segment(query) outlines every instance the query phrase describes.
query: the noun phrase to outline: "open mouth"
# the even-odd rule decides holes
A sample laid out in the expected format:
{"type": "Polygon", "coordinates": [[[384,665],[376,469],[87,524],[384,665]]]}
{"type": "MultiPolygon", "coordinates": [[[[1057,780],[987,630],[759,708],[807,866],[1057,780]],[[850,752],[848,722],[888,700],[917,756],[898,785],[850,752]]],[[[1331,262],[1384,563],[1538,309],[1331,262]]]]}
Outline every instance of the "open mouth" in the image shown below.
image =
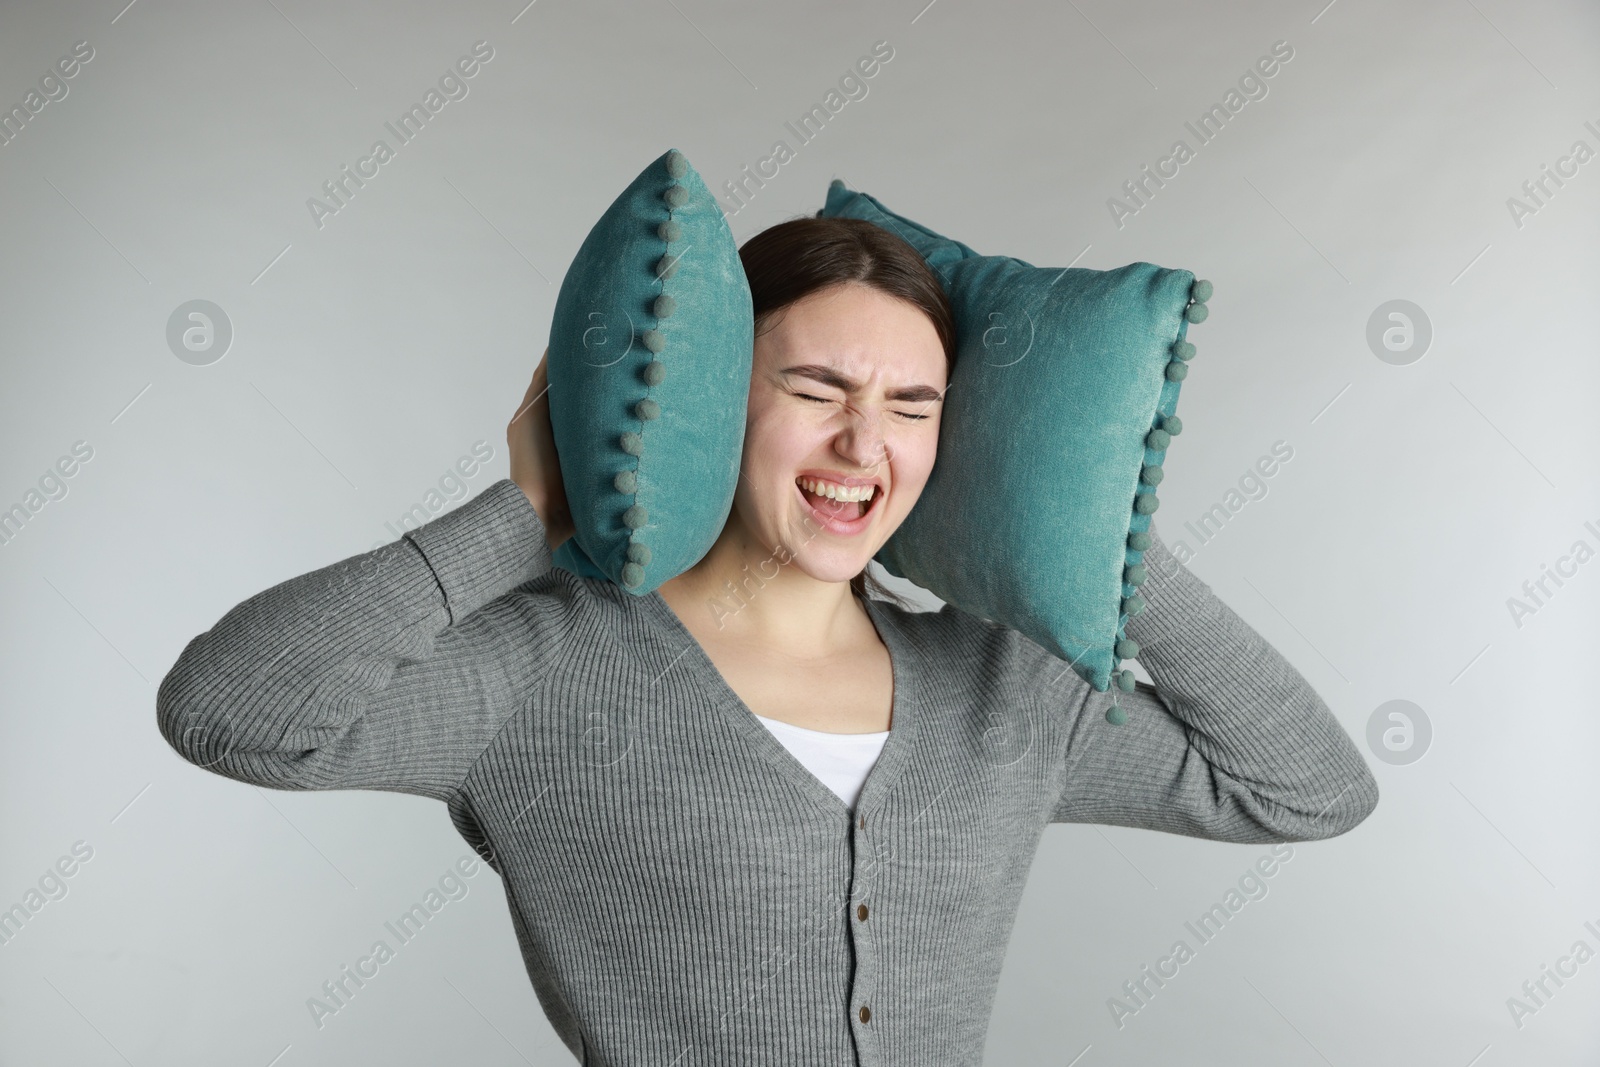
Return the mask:
{"type": "Polygon", "coordinates": [[[796,484],[807,503],[820,514],[841,523],[854,525],[867,517],[883,495],[882,487],[874,486],[846,487],[820,480],[801,477],[796,480],[796,484]]]}

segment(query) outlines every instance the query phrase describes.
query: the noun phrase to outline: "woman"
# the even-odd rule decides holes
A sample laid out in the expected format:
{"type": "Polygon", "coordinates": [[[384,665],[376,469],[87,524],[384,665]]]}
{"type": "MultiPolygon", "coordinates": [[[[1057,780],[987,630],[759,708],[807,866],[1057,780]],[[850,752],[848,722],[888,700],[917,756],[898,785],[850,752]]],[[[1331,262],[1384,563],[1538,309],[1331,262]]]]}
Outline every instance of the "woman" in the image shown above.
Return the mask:
{"type": "Polygon", "coordinates": [[[948,304],[924,261],[896,236],[856,220],[802,218],[763,231],[741,249],[758,319],[741,478],[726,528],[698,565],[645,597],[550,566],[552,549],[573,534],[549,425],[543,362],[508,432],[512,476],[394,543],[288,581],[244,601],[188,646],[159,689],[158,722],[183,757],[232,778],[285,789],[376,788],[442,799],[457,828],[501,876],[530,977],[552,1026],[584,1064],[977,1064],[1014,915],[1039,838],[1049,822],[1102,822],[1236,842],[1303,841],[1346,833],[1374,809],[1378,788],[1352,741],[1303,677],[1154,538],[1143,612],[1127,623],[1155,684],[1120,696],[1128,722],[1106,723],[1107,702],[1064,663],[1016,631],[951,608],[917,613],[866,593],[865,565],[914,505],[934,463],[955,333],[948,304]],[[874,486],[867,502],[827,500],[828,484],[874,486]]]}

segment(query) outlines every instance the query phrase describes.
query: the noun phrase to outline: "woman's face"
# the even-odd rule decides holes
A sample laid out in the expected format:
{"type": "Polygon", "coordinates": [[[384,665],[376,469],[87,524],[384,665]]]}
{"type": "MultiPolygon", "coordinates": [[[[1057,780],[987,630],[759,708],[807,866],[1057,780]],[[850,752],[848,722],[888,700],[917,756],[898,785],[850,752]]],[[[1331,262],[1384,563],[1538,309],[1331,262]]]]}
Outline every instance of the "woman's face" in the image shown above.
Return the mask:
{"type": "MultiPolygon", "coordinates": [[[[944,351],[931,320],[916,306],[861,284],[846,283],[815,292],[778,313],[776,324],[756,338],[741,472],[733,508],[749,537],[771,552],[784,547],[800,570],[821,581],[846,582],[860,572],[911,511],[934,465],[947,375],[944,351]],[[813,478],[838,486],[877,485],[863,518],[861,504],[814,495],[813,478]]],[[[778,552],[778,562],[790,562],[787,553],[778,552]]]]}

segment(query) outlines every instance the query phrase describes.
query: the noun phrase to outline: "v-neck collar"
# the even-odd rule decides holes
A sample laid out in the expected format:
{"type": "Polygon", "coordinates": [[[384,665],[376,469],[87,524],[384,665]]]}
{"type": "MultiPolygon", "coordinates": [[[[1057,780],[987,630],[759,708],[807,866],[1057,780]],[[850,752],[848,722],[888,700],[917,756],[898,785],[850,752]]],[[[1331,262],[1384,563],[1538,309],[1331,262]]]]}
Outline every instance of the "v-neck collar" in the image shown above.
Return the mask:
{"type": "MultiPolygon", "coordinates": [[[[756,750],[808,796],[835,816],[852,812],[841,797],[803,765],[766,727],[729,685],[708,654],[657,590],[638,598],[666,632],[679,658],[674,662],[692,672],[734,727],[741,732],[756,750]]],[[[863,818],[881,805],[881,798],[890,791],[909,758],[918,725],[919,671],[912,660],[916,649],[905,639],[885,603],[868,597],[864,601],[870,620],[890,653],[893,692],[888,737],[857,798],[854,812],[863,818]]]]}

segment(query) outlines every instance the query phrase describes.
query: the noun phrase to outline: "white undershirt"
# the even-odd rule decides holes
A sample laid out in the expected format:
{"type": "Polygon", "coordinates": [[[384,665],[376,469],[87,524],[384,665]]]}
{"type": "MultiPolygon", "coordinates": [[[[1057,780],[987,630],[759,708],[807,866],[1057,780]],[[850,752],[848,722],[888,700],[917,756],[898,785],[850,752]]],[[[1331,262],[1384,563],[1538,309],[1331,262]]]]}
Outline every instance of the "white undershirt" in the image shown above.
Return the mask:
{"type": "Polygon", "coordinates": [[[876,762],[889,735],[889,731],[849,734],[813,730],[757,715],[762,724],[816,777],[838,795],[852,812],[865,779],[876,762]]]}

